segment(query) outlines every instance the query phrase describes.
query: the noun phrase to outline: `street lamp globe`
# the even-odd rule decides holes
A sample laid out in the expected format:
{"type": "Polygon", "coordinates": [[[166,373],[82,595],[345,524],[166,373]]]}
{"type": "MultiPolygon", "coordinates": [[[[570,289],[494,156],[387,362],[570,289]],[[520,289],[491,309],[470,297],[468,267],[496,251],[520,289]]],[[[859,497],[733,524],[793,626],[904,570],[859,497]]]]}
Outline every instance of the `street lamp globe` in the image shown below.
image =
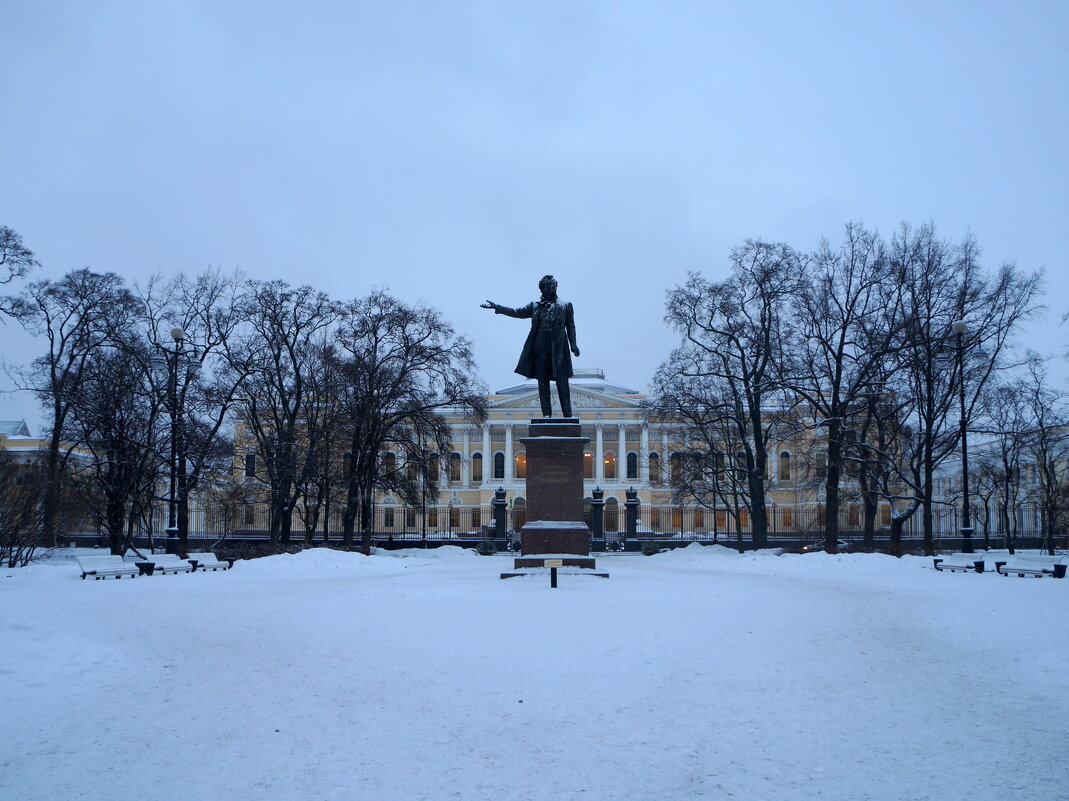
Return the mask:
{"type": "Polygon", "coordinates": [[[961,335],[967,332],[967,325],[966,321],[962,320],[952,322],[951,327],[954,334],[961,335]]]}
{"type": "Polygon", "coordinates": [[[184,338],[184,330],[181,328],[176,326],[170,330],[170,334],[176,343],[181,342],[184,338]]]}

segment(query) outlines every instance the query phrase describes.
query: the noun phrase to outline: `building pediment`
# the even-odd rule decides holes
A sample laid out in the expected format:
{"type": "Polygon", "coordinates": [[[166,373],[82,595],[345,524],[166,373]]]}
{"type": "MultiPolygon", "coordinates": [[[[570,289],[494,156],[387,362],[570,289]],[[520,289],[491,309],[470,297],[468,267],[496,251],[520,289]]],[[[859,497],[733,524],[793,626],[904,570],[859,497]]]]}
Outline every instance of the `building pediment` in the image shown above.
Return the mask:
{"type": "MultiPolygon", "coordinates": [[[[573,411],[584,410],[638,410],[640,406],[637,400],[630,400],[584,388],[573,387],[571,389],[571,399],[573,411]]],[[[504,410],[515,409],[530,410],[541,410],[537,390],[512,396],[492,403],[489,408],[504,410]]],[[[559,408],[555,386],[551,392],[554,409],[559,408]]]]}

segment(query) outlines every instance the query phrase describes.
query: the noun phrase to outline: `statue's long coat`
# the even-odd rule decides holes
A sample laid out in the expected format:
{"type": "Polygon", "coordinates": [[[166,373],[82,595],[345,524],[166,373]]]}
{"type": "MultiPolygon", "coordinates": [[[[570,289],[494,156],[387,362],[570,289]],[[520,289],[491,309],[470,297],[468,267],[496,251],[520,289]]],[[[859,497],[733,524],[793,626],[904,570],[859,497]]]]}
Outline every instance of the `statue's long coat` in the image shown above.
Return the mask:
{"type": "Polygon", "coordinates": [[[516,309],[497,305],[494,312],[517,318],[528,318],[532,320],[531,329],[514,372],[529,378],[547,378],[558,380],[572,377],[571,349],[576,347],[576,336],[572,303],[536,301],[516,309]],[[542,362],[534,352],[539,331],[544,327],[548,328],[550,339],[552,375],[538,375],[537,365],[542,362]]]}

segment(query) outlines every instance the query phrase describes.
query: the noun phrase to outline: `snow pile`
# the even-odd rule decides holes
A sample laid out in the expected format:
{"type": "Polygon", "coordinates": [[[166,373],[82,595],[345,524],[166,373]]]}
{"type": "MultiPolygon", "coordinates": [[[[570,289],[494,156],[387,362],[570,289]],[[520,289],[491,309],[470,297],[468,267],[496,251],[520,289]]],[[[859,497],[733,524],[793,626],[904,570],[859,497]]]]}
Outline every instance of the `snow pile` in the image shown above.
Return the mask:
{"type": "Polygon", "coordinates": [[[72,560],[57,560],[0,579],[4,615],[0,623],[0,726],[5,745],[0,797],[21,799],[144,798],[150,801],[298,799],[595,799],[605,801],[734,797],[766,801],[1065,798],[1069,771],[1059,751],[1069,729],[1069,641],[1062,630],[1069,613],[1069,581],[934,572],[930,560],[851,554],[739,554],[727,548],[693,546],[661,555],[608,554],[597,561],[613,578],[563,576],[556,591],[544,575],[499,581],[511,557],[481,557],[453,548],[377,552],[370,557],[325,549],[241,562],[232,571],[103,582],[79,581],[72,560]]]}

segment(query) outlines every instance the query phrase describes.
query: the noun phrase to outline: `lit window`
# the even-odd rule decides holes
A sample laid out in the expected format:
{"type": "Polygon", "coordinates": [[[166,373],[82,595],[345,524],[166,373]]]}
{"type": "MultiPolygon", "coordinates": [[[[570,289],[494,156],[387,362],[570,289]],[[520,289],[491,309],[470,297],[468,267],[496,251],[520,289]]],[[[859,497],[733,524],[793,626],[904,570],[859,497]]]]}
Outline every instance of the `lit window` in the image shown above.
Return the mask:
{"type": "Polygon", "coordinates": [[[607,479],[616,479],[616,454],[610,451],[605,453],[603,461],[604,461],[604,477],[607,479]]]}

